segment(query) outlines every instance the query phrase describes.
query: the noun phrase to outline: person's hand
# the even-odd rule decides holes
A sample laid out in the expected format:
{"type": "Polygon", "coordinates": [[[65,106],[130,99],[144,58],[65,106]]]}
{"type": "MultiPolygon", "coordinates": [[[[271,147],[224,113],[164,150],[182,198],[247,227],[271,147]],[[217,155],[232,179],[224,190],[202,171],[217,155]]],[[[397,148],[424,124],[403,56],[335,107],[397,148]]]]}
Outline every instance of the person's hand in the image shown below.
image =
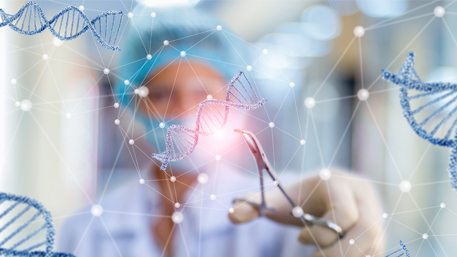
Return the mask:
{"type": "MultiPolygon", "coordinates": [[[[278,212],[266,211],[265,217],[284,224],[303,226],[298,240],[305,244],[318,245],[318,249],[311,257],[327,256],[325,257],[348,256],[354,257],[377,256],[382,254],[384,243],[384,232],[382,228],[382,219],[379,205],[373,189],[370,184],[359,178],[344,172],[338,172],[332,171],[330,179],[322,180],[319,175],[307,178],[291,185],[282,185],[294,202],[303,208],[304,212],[333,222],[341,226],[346,235],[340,240],[335,232],[327,228],[319,226],[305,226],[301,220],[291,215],[292,207],[276,186],[275,189],[266,191],[266,202],[268,207],[272,207],[278,212]]],[[[228,214],[233,223],[244,223],[259,217],[258,210],[245,201],[236,201],[233,207],[235,212],[228,214]]],[[[260,192],[246,195],[245,199],[253,202],[260,203],[260,192]]]]}

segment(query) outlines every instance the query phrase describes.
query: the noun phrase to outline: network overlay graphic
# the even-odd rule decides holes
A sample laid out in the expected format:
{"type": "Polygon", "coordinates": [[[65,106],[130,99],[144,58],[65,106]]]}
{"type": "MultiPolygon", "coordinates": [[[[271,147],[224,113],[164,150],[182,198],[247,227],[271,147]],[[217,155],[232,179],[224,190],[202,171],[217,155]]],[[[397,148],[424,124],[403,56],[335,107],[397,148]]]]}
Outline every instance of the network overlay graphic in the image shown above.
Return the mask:
{"type": "Polygon", "coordinates": [[[166,168],[169,161],[176,161],[184,158],[193,152],[198,143],[198,138],[200,135],[209,136],[221,131],[224,127],[228,118],[230,107],[245,110],[257,109],[266,103],[265,99],[259,97],[254,88],[247,78],[243,71],[241,72],[232,79],[227,88],[226,97],[225,101],[213,99],[206,100],[200,103],[196,117],[196,128],[194,130],[177,125],[170,126],[167,130],[166,151],[160,154],[154,154],[151,156],[163,162],[161,169],[164,170],[166,168]]]}
{"type": "MultiPolygon", "coordinates": [[[[346,179],[332,172],[346,142],[351,139],[350,147],[363,149],[351,161],[355,163],[364,158],[371,166],[357,179],[374,184],[384,205],[380,213],[369,213],[368,227],[379,226],[383,228],[372,243],[363,242],[369,230],[348,236],[342,231],[336,244],[342,257],[349,257],[352,252],[369,257],[454,256],[455,234],[453,220],[457,219],[456,199],[449,185],[449,179],[440,177],[444,168],[429,160],[433,158],[448,158],[447,150],[433,145],[450,148],[449,161],[438,162],[447,165],[452,189],[457,190],[457,84],[449,82],[446,77],[427,79],[434,67],[444,64],[424,49],[428,38],[439,29],[457,50],[456,31],[457,1],[423,1],[393,18],[359,19],[353,28],[340,31],[346,39],[332,49],[339,55],[334,59],[323,56],[300,56],[308,65],[306,69],[277,53],[291,52],[295,37],[280,41],[298,22],[289,23],[281,34],[268,35],[261,43],[247,42],[220,25],[209,31],[178,38],[147,39],[138,33],[140,58],[132,63],[143,65],[154,63],[165,53],[172,53],[175,63],[186,64],[200,57],[179,48],[179,41],[198,36],[202,38],[197,45],[219,32],[237,54],[237,62],[225,63],[238,71],[223,90],[224,98],[214,99],[210,92],[199,98],[193,126],[172,125],[166,128],[165,124],[174,122],[164,117],[152,131],[142,131],[135,119],[141,104],[148,100],[143,94],[144,82],[134,81],[138,73],[124,78],[120,71],[125,65],[115,63],[128,30],[136,32],[142,25],[153,32],[162,9],[150,7],[147,12],[136,13],[134,8],[141,1],[107,0],[116,7],[94,5],[89,1],[82,0],[80,6],[69,6],[64,1],[28,2],[14,12],[0,5],[0,54],[1,79],[6,82],[0,99],[9,109],[0,115],[14,118],[5,140],[4,159],[8,159],[15,148],[38,144],[54,155],[54,162],[36,161],[45,167],[57,166],[59,171],[41,180],[35,176],[17,175],[25,190],[52,188],[49,194],[22,196],[0,192],[0,256],[83,256],[83,245],[87,243],[89,230],[96,226],[101,229],[115,256],[123,257],[121,244],[115,236],[132,236],[109,224],[110,215],[120,215],[125,223],[142,218],[171,219],[175,235],[186,247],[197,241],[196,257],[202,255],[204,237],[187,238],[185,233],[186,211],[193,210],[200,223],[194,224],[199,232],[215,228],[211,215],[226,216],[237,211],[224,198],[249,203],[249,199],[241,198],[246,192],[255,192],[264,199],[264,192],[285,185],[290,167],[298,167],[296,179],[305,179],[313,170],[305,168],[308,156],[318,163],[317,176],[321,179],[310,192],[323,185],[329,186],[333,178],[346,179]],[[228,141],[243,140],[234,130],[217,133],[228,128],[228,119],[240,113],[256,124],[252,127],[239,127],[263,139],[269,166],[276,171],[271,179],[256,169],[247,168],[252,162],[234,163],[228,156],[235,151],[247,151],[246,142],[220,152],[206,152],[211,161],[190,168],[199,175],[195,184],[189,184],[169,167],[197,154],[205,139],[221,146],[228,141]],[[166,216],[152,207],[146,211],[128,211],[109,208],[108,191],[127,178],[131,178],[143,197],[157,197],[161,201],[172,204],[174,215],[166,216]],[[98,161],[89,158],[97,155],[97,135],[93,130],[94,122],[101,122],[101,112],[107,112],[101,131],[108,134],[106,145],[112,152],[112,162],[102,177],[90,180],[90,173],[98,161]],[[71,253],[59,253],[54,246],[63,219],[88,215],[71,253]],[[255,177],[257,187],[246,187],[233,192],[224,188],[225,166],[255,177]],[[344,83],[332,79],[350,55],[355,69],[356,91],[340,93],[344,83]],[[141,144],[148,133],[165,140],[166,150],[157,152],[145,151],[141,144]],[[125,107],[113,89],[119,83],[131,89],[132,101],[125,107]],[[140,159],[163,172],[164,178],[157,179],[146,177],[140,159]],[[123,161],[131,163],[134,172],[116,174],[117,165],[123,161]],[[183,184],[189,188],[190,198],[178,198],[176,184],[183,184]],[[346,119],[339,119],[344,101],[353,101],[346,119]],[[163,180],[169,184],[170,198],[161,193],[157,183],[163,180]],[[407,35],[393,33],[396,27],[412,25],[407,35]],[[16,44],[16,37],[27,37],[40,43],[16,44]],[[248,46],[250,57],[244,56],[235,42],[248,46]],[[60,12],[47,19],[46,14],[51,4],[60,12]],[[150,47],[154,39],[164,43],[157,52],[150,47]],[[290,71],[304,70],[317,66],[301,77],[290,71]],[[67,190],[77,196],[70,203],[65,200],[67,190]],[[411,146],[400,148],[396,142],[404,138],[411,146]],[[336,129],[328,125],[336,119],[342,120],[336,129]],[[10,60],[21,62],[19,70],[10,65],[10,60]],[[385,57],[381,62],[373,62],[372,55],[385,57]],[[89,50],[76,46],[80,42],[89,45],[89,50]],[[28,133],[39,139],[39,144],[27,137],[28,133]],[[287,148],[276,146],[281,141],[288,142],[287,148]],[[60,132],[57,128],[65,128],[75,134],[60,132]],[[426,140],[414,141],[415,134],[426,140]],[[377,33],[381,35],[374,40],[369,37],[377,33]],[[398,73],[388,71],[401,66],[398,73]],[[82,77],[75,86],[70,82],[82,77]],[[363,134],[363,139],[357,139],[356,133],[363,134]],[[75,213],[88,204],[88,209],[75,213]],[[62,75],[61,69],[72,71],[62,75]],[[208,166],[215,175],[205,171],[208,166]],[[339,132],[330,136],[329,130],[339,132]],[[259,188],[258,177],[263,179],[259,188]]],[[[306,195],[291,204],[301,203],[289,214],[298,218],[304,215],[302,207],[309,201],[306,195]]],[[[10,171],[0,155],[0,180],[4,171],[10,171]]],[[[197,75],[195,85],[204,87],[204,76],[197,75]]],[[[268,200],[259,205],[260,214],[267,209],[268,200]]],[[[337,39],[327,39],[319,48],[337,39]]],[[[45,154],[36,152],[37,160],[45,154]]],[[[302,21],[299,26],[312,26],[302,21]]],[[[322,254],[326,249],[316,247],[322,254]]],[[[171,233],[166,240],[174,240],[171,233]]]]}
{"type": "Polygon", "coordinates": [[[400,86],[400,101],[404,115],[410,125],[417,134],[431,143],[435,145],[443,146],[451,148],[451,154],[448,169],[453,190],[457,190],[457,168],[456,164],[457,158],[457,145],[455,141],[456,136],[455,132],[457,124],[457,119],[453,116],[457,111],[457,107],[452,105],[457,99],[454,95],[457,91],[457,84],[447,83],[426,83],[422,82],[414,68],[414,54],[409,52],[408,57],[397,75],[387,71],[383,71],[382,78],[400,86]],[[425,98],[428,101],[416,109],[412,110],[411,103],[414,100],[421,100],[425,98]],[[425,115],[421,120],[417,120],[417,117],[426,112],[427,108],[432,109],[431,114],[425,115]],[[443,118],[438,115],[443,112],[446,113],[443,118]],[[439,120],[433,125],[428,124],[432,124],[434,119],[439,120]]]}

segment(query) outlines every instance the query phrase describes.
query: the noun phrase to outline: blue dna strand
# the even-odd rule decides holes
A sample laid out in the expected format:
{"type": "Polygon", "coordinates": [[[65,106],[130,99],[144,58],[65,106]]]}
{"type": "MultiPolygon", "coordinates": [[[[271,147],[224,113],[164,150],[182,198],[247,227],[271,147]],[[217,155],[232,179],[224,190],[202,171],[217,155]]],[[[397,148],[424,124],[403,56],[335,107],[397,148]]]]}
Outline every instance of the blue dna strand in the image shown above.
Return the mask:
{"type": "Polygon", "coordinates": [[[74,257],[74,255],[65,253],[59,253],[53,252],[54,240],[55,231],[51,214],[44,208],[42,204],[35,200],[22,196],[17,196],[12,194],[0,193],[0,256],[16,256],[39,257],[74,257]],[[39,250],[39,248],[44,248],[44,250],[39,250]]]}
{"type": "Polygon", "coordinates": [[[15,15],[7,14],[4,10],[0,9],[0,15],[1,19],[0,28],[7,25],[16,32],[27,35],[32,35],[40,33],[46,29],[49,29],[53,35],[63,41],[72,40],[89,30],[98,42],[104,47],[110,50],[117,51],[121,50],[116,44],[122,23],[123,15],[122,11],[108,11],[98,15],[96,18],[90,21],[85,14],[76,7],[70,6],[62,10],[50,20],[47,20],[40,6],[35,1],[30,1],[21,8],[15,15]]]}
{"type": "Polygon", "coordinates": [[[260,107],[266,103],[266,99],[260,99],[256,92],[244,73],[241,71],[232,79],[227,88],[225,101],[213,99],[204,101],[199,104],[196,116],[196,127],[194,130],[178,125],[172,125],[167,129],[166,140],[166,148],[165,152],[157,154],[152,154],[152,157],[162,162],[161,170],[165,170],[169,162],[180,160],[192,153],[197,145],[199,136],[210,136],[223,129],[227,121],[229,113],[230,107],[245,110],[252,110],[260,107]]]}
{"type": "Polygon", "coordinates": [[[400,103],[405,117],[410,125],[417,134],[424,139],[435,145],[450,147],[451,151],[448,169],[450,179],[453,190],[457,190],[457,132],[455,131],[457,124],[457,118],[455,115],[457,111],[457,84],[453,84],[448,82],[440,82],[426,83],[421,80],[414,69],[415,53],[409,53],[404,63],[397,74],[384,70],[382,72],[382,78],[400,86],[400,103]]]}
{"type": "Polygon", "coordinates": [[[386,256],[387,257],[398,257],[402,256],[406,257],[410,257],[410,253],[409,251],[402,241],[400,241],[399,244],[401,248],[402,249],[399,249],[386,256]]]}

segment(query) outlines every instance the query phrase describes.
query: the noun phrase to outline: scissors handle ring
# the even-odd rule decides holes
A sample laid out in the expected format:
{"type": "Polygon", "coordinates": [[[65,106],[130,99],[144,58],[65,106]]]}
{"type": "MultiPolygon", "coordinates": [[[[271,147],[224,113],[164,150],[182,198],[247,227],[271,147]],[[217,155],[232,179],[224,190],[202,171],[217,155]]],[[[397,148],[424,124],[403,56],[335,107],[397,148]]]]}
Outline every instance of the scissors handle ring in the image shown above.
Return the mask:
{"type": "Polygon", "coordinates": [[[316,217],[312,215],[305,213],[302,217],[304,220],[306,222],[313,225],[316,225],[329,228],[330,229],[337,233],[337,234],[340,240],[342,238],[345,236],[345,233],[341,227],[335,223],[332,222],[324,219],[322,218],[316,217]]]}

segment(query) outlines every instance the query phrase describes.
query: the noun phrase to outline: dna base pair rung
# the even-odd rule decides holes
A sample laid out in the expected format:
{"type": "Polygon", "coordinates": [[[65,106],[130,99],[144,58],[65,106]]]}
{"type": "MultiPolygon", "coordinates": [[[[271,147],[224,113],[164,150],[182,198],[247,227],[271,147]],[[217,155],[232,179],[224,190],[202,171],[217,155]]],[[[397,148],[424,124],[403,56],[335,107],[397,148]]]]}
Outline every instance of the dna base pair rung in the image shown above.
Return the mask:
{"type": "Polygon", "coordinates": [[[414,67],[415,61],[415,54],[409,53],[404,63],[397,74],[391,72],[386,70],[382,71],[382,78],[388,81],[400,86],[400,92],[399,97],[404,116],[417,135],[435,145],[443,146],[451,148],[451,152],[448,170],[453,190],[457,190],[457,142],[456,138],[457,134],[456,130],[457,126],[457,84],[446,82],[437,82],[427,83],[422,81],[418,75],[414,67]]]}
{"type": "Polygon", "coordinates": [[[265,104],[266,100],[259,97],[256,91],[243,72],[239,72],[231,81],[228,86],[226,93],[225,101],[216,99],[206,100],[200,103],[196,115],[196,119],[195,128],[188,128],[178,125],[172,125],[167,129],[166,140],[166,148],[165,152],[157,154],[153,154],[152,157],[162,162],[161,169],[164,170],[170,161],[177,161],[182,159],[191,154],[195,149],[198,143],[199,136],[211,136],[223,129],[227,122],[228,116],[231,108],[243,110],[251,110],[259,108],[265,104]]]}
{"type": "Polygon", "coordinates": [[[118,41],[123,18],[123,11],[107,11],[99,15],[91,21],[79,8],[72,6],[66,7],[51,19],[47,20],[46,16],[39,5],[36,2],[32,1],[26,4],[14,15],[9,14],[0,8],[0,28],[8,25],[12,29],[20,34],[31,35],[43,32],[46,28],[57,38],[63,41],[73,40],[88,31],[90,31],[95,39],[104,47],[110,50],[117,51],[121,49],[116,45],[118,41]]]}

